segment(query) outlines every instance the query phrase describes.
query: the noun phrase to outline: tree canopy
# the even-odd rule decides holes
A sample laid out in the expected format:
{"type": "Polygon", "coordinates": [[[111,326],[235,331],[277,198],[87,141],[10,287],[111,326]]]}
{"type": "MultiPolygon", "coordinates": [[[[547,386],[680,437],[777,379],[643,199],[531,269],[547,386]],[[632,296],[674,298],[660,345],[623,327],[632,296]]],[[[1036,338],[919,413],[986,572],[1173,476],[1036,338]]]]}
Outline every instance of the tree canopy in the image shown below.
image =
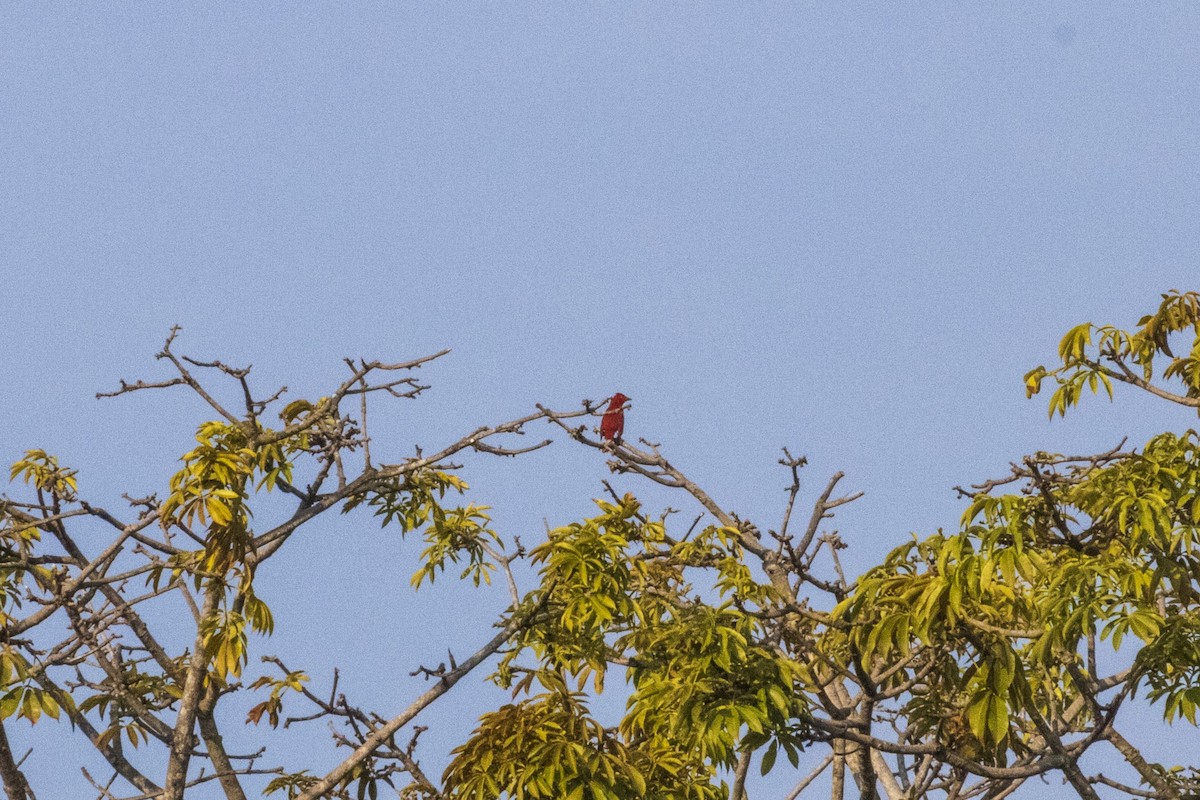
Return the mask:
{"type": "MultiPolygon", "coordinates": [[[[64,718],[61,750],[90,745],[105,759],[110,775],[87,774],[99,798],[182,798],[196,786],[234,800],[262,790],[271,797],[538,798],[745,799],[750,772],[797,771],[794,799],[824,773],[834,798],[1006,797],[1039,775],[1061,778],[1080,796],[1187,797],[1200,793],[1199,764],[1152,764],[1123,728],[1124,709],[1151,703],[1168,721],[1195,726],[1200,705],[1200,438],[1195,431],[1163,432],[1146,443],[1083,456],[1033,452],[996,479],[958,489],[966,506],[958,527],[902,543],[861,577],[847,576],[838,555],[848,544],[828,522],[860,493],[839,494],[843,473],[834,472],[811,502],[801,496],[804,457],[782,452],[790,485],[776,521],[745,519],[720,504],[651,441],[603,441],[593,430],[606,405],[589,401],[569,411],[539,406],[523,417],[464,431],[461,437],[391,464],[372,458],[368,407],[379,399],[414,400],[425,390],[416,371],[442,353],[402,363],[348,360],[345,379],[320,398],[284,400],[282,391],[262,396],[246,369],[178,354],[175,330],[158,355],[171,369],[166,378],[123,382],[109,396],[184,388],[211,412],[159,496],[131,497],[120,511],[88,500],[87,479],[45,451],[29,450],[12,467],[13,491],[0,502],[0,775],[9,798],[35,797],[9,739],[14,726],[64,718]],[[296,533],[330,511],[367,516],[424,543],[413,586],[448,580],[508,588],[508,603],[488,641],[450,644],[471,654],[419,669],[429,688],[387,710],[366,709],[269,653],[273,598],[258,595],[254,576],[296,533]],[[486,507],[472,500],[457,457],[469,452],[516,458],[551,442],[519,439],[538,422],[560,438],[602,452],[610,469],[677,492],[695,514],[650,510],[633,495],[607,490],[592,516],[552,530],[531,545],[495,527],[486,507]],[[485,712],[440,775],[425,771],[419,738],[433,706],[453,706],[452,687],[469,675],[507,689],[510,702],[485,712]],[[291,764],[273,745],[276,728],[332,722],[336,767],[291,764]],[[221,730],[256,725],[266,750],[247,756],[227,753],[221,730]],[[613,691],[626,702],[619,721],[592,712],[596,698],[613,691]],[[80,540],[76,527],[88,520],[107,526],[108,541],[80,540]],[[211,382],[230,381],[243,401],[236,408],[220,402],[211,382]],[[1101,750],[1114,754],[1108,772],[1091,772],[1083,756],[1101,750]]],[[[1085,324],[1067,331],[1054,364],[1026,374],[1030,396],[1050,385],[1049,414],[1064,415],[1092,395],[1126,384],[1174,404],[1200,410],[1200,294],[1171,292],[1131,330],[1085,324]]]]}

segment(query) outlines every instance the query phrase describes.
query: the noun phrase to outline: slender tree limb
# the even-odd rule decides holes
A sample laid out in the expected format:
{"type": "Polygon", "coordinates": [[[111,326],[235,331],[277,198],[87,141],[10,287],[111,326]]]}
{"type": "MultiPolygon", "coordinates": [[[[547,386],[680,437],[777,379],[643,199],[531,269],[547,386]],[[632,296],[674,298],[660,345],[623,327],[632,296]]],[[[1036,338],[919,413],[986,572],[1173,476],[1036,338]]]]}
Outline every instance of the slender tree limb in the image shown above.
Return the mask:
{"type": "Polygon", "coordinates": [[[18,766],[10,746],[4,724],[0,721],[0,776],[9,800],[36,800],[28,782],[18,766]]]}
{"type": "Polygon", "coordinates": [[[404,711],[376,730],[346,759],[323,778],[299,794],[296,800],[317,800],[331,790],[359,764],[368,758],[394,734],[436,700],[447,692],[461,679],[498,650],[533,617],[549,596],[548,592],[540,604],[528,614],[515,616],[488,642],[457,667],[444,673],[436,684],[420,696],[404,711]]]}
{"type": "Polygon", "coordinates": [[[1124,758],[1155,791],[1158,797],[1168,800],[1180,800],[1181,796],[1175,786],[1166,780],[1147,762],[1138,749],[1118,732],[1111,724],[1105,731],[1104,738],[1112,744],[1124,758]]]}
{"type": "MultiPolygon", "coordinates": [[[[204,634],[198,629],[191,654],[187,664],[176,723],[171,740],[163,796],[166,800],[182,800],[187,780],[188,767],[193,750],[193,731],[200,703],[203,696],[205,672],[209,662],[204,634]]],[[[222,591],[218,584],[212,583],[206,590],[202,619],[206,619],[216,610],[222,591]]]]}
{"type": "Polygon", "coordinates": [[[828,766],[834,762],[835,756],[831,753],[824,758],[808,775],[797,784],[787,796],[784,800],[797,800],[813,781],[823,773],[828,766]]]}
{"type": "Polygon", "coordinates": [[[733,785],[730,796],[730,800],[748,800],[746,792],[745,785],[751,762],[752,754],[752,750],[746,749],[740,753],[735,770],[733,785]]]}

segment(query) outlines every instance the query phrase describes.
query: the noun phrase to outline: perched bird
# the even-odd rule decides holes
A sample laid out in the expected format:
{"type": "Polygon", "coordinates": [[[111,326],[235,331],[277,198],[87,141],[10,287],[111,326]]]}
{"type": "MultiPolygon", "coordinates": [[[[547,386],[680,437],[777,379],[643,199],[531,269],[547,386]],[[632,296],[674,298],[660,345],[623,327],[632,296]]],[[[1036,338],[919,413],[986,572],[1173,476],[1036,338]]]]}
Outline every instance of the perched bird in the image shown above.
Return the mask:
{"type": "Polygon", "coordinates": [[[601,420],[600,429],[600,435],[603,440],[610,440],[619,444],[623,433],[624,421],[624,405],[630,398],[619,392],[613,395],[601,420]]]}

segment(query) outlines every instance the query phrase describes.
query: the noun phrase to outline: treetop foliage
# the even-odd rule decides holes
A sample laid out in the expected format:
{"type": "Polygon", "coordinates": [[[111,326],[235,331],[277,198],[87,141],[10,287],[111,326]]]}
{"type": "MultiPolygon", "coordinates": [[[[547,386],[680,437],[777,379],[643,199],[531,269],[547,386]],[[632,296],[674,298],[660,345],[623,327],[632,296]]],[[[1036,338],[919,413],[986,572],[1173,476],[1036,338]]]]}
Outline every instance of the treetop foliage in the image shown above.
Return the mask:
{"type": "MultiPolygon", "coordinates": [[[[794,798],[824,772],[835,799],[853,784],[861,798],[1004,798],[1032,779],[1056,776],[1080,796],[1187,797],[1200,792],[1197,764],[1151,764],[1124,731],[1122,709],[1143,701],[1157,706],[1167,721],[1195,726],[1200,698],[1200,442],[1195,431],[1164,432],[1140,447],[1076,456],[1037,452],[1013,464],[1009,474],[959,491],[967,504],[958,528],[902,543],[857,580],[845,575],[838,554],[848,545],[830,520],[861,493],[835,494],[844,475],[834,472],[801,514],[803,458],[784,450],[780,463],[791,479],[777,523],[744,519],[715,500],[649,441],[601,440],[593,430],[604,402],[560,412],[545,407],[389,464],[372,459],[367,406],[383,395],[409,401],[424,392],[416,371],[441,354],[398,364],[348,360],[346,380],[316,400],[258,399],[247,370],[176,354],[176,329],[159,355],[173,371],[166,380],[126,382],[107,396],[184,386],[210,410],[162,496],[131,497],[121,513],[88,501],[77,474],[40,449],[27,452],[10,470],[20,494],[0,500],[0,777],[10,798],[34,796],[7,737],[13,725],[67,717],[61,735],[95,748],[112,773],[89,777],[99,798],[181,798],[189,788],[216,784],[226,798],[244,798],[249,786],[276,797],[526,798],[708,800],[748,797],[751,772],[798,771],[794,798]],[[507,591],[509,604],[486,643],[451,643],[468,656],[414,672],[429,681],[427,691],[381,713],[363,709],[303,669],[264,652],[267,636],[280,625],[254,579],[297,530],[332,510],[366,516],[423,542],[413,587],[453,578],[481,591],[507,591]],[[535,423],[549,423],[562,437],[604,455],[611,471],[669,488],[694,505],[695,518],[650,511],[632,494],[608,490],[593,516],[551,530],[532,547],[493,526],[488,507],[471,502],[457,456],[469,451],[514,457],[550,444],[511,445],[535,423]],[[472,674],[485,675],[510,696],[505,705],[486,711],[438,776],[424,770],[418,716],[472,674]],[[291,763],[272,748],[274,728],[331,723],[336,766],[291,763]],[[226,753],[221,730],[240,723],[258,727],[266,750],[248,756],[226,753]],[[85,518],[108,526],[112,540],[84,548],[74,530],[85,518]],[[602,720],[590,708],[605,691],[626,699],[620,720],[602,720]],[[232,382],[245,402],[236,411],[216,400],[210,378],[232,382]],[[188,613],[168,631],[147,622],[181,606],[188,613]],[[268,492],[289,498],[290,512],[259,501],[268,492]],[[1093,753],[1107,753],[1115,771],[1095,772],[1093,753]],[[174,633],[185,626],[191,642],[181,648],[174,633]]],[[[1172,292],[1131,332],[1087,323],[1068,330],[1057,351],[1062,365],[1025,375],[1030,396],[1051,380],[1050,416],[1077,406],[1085,389],[1112,395],[1115,381],[1189,408],[1200,408],[1200,294],[1172,292]]]]}

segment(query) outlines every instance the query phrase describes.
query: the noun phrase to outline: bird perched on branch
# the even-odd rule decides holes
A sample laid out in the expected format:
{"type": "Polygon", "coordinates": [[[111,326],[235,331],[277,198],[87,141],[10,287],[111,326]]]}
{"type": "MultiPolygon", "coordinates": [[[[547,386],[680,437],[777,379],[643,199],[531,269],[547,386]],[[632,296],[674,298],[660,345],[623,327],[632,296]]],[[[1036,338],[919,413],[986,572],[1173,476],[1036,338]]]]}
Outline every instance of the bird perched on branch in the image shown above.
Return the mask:
{"type": "Polygon", "coordinates": [[[619,444],[623,433],[624,421],[624,405],[630,398],[619,392],[613,395],[601,420],[600,429],[601,439],[608,441],[612,441],[619,444]]]}

